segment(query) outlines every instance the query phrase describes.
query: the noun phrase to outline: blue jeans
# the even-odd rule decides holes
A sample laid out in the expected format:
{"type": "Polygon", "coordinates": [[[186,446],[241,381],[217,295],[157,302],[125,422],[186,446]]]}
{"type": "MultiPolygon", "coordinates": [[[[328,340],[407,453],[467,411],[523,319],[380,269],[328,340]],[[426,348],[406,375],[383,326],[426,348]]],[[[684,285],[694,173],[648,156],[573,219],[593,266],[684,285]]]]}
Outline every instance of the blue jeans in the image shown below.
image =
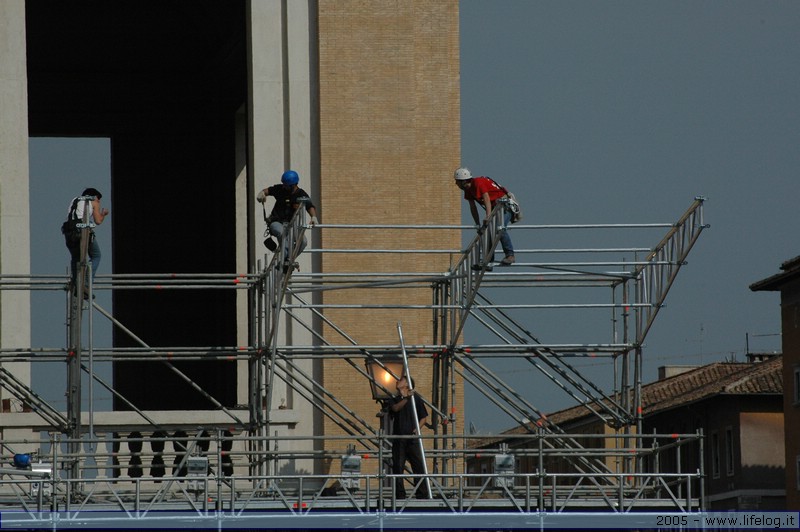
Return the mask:
{"type": "MultiPolygon", "coordinates": [[[[87,254],[92,266],[92,283],[94,283],[94,279],[100,263],[101,261],[101,254],[100,247],[94,235],[92,233],[87,249],[87,254]]],[[[76,278],[80,260],[80,247],[78,246],[68,248],[71,255],[71,274],[73,285],[76,285],[76,278]]]]}
{"type": "MultiPolygon", "coordinates": [[[[505,228],[500,231],[500,243],[503,250],[505,256],[514,256],[514,250],[513,245],[507,230],[505,228]]],[[[510,210],[506,209],[504,211],[504,226],[506,227],[510,225],[513,214],[510,210]]]]}
{"type": "MultiPolygon", "coordinates": [[[[284,243],[282,238],[285,224],[281,222],[272,222],[269,226],[270,234],[277,237],[280,243],[284,244],[284,257],[288,259],[290,255],[289,252],[289,247],[290,243],[286,242],[284,243]]],[[[300,246],[299,254],[303,252],[307,245],[307,240],[305,236],[304,236],[300,246]]]]}

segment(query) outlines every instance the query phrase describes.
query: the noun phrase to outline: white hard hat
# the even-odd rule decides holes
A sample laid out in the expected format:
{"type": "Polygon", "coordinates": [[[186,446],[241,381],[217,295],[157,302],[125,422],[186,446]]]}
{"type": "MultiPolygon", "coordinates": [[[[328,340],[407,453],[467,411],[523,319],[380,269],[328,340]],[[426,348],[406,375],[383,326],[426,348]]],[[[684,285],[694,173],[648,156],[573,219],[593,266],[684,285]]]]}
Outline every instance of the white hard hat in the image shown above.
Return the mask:
{"type": "Polygon", "coordinates": [[[473,178],[469,169],[465,167],[463,167],[456,170],[454,174],[455,180],[468,180],[473,178]]]}

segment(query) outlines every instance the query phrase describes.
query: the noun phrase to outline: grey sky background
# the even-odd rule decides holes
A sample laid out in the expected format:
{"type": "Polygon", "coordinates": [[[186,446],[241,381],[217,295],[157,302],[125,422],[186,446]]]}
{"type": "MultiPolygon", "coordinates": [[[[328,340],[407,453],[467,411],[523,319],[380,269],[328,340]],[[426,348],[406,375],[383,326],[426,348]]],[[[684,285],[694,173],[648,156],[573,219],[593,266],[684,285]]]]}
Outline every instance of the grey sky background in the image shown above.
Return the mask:
{"type": "MultiPolygon", "coordinates": [[[[800,3],[789,1],[679,1],[547,2],[524,0],[461,0],[462,163],[478,175],[491,175],[515,193],[525,207],[525,224],[674,223],[697,196],[706,196],[705,221],[711,225],[700,237],[648,336],[644,356],[644,382],[655,380],[659,365],[702,364],[734,358],[744,360],[745,335],[750,333],[752,351],[780,351],[779,294],[750,292],[748,285],[776,273],[782,262],[799,254],[797,201],[800,160],[800,3]]],[[[70,199],[88,185],[109,191],[110,167],[107,139],[31,140],[32,262],[34,273],[66,272],[68,254],[57,231],[70,199]]],[[[33,346],[64,344],[64,293],[33,293],[33,346]]],[[[494,369],[546,413],[573,404],[564,393],[550,391],[537,371],[502,364],[494,369]]],[[[465,424],[472,422],[479,431],[502,430],[514,423],[468,387],[465,424]]],[[[533,315],[525,325],[544,342],[579,336],[592,324],[563,313],[553,325],[533,315]]],[[[64,408],[64,364],[58,363],[34,374],[34,388],[57,406],[64,408]]],[[[513,230],[516,249],[585,245],[568,239],[543,242],[541,232],[513,230]]],[[[114,208],[109,196],[102,199],[112,216],[97,230],[104,256],[100,274],[111,272],[111,230],[114,208]]],[[[586,359],[574,364],[605,387],[611,386],[610,364],[586,359]]],[[[654,246],[667,230],[635,235],[619,245],[654,246]]],[[[97,345],[110,346],[110,328],[101,316],[95,322],[97,345]]],[[[487,339],[479,330],[466,331],[467,342],[487,339]]],[[[108,408],[108,395],[98,391],[98,409],[108,408]]],[[[110,309],[110,296],[99,293],[99,304],[110,309]]],[[[461,220],[471,223],[465,204],[461,220]]]]}
{"type": "MultiPolygon", "coordinates": [[[[513,191],[525,207],[525,224],[652,223],[676,221],[696,196],[706,196],[705,221],[712,226],[701,235],[647,338],[644,354],[644,382],[655,380],[658,366],[673,364],[702,364],[733,358],[744,360],[745,334],[751,334],[751,351],[780,351],[780,337],[755,335],[780,333],[779,294],[750,292],[748,285],[778,272],[780,263],[798,254],[798,169],[800,165],[800,3],[740,1],[504,1],[461,0],[462,161],[476,175],[490,175],[513,191]]],[[[572,405],[563,392],[543,393],[544,380],[536,371],[505,371],[504,375],[546,412],[572,405]]],[[[466,416],[479,430],[508,428],[514,423],[474,394],[468,393],[466,416]]],[[[516,249],[543,247],[535,232],[511,232],[516,249]]],[[[595,360],[575,363],[608,385],[611,369],[595,360]]],[[[564,331],[540,330],[535,322],[525,324],[545,342],[564,331]]],[[[659,237],[630,242],[655,246],[659,237]]],[[[465,208],[462,220],[472,223],[465,208]]],[[[564,321],[578,325],[564,314],[564,321]]]]}
{"type": "MultiPolygon", "coordinates": [[[[104,195],[100,203],[112,212],[95,230],[102,254],[97,280],[112,271],[112,244],[111,233],[114,212],[110,191],[111,174],[110,141],[106,138],[32,138],[29,145],[31,234],[31,270],[33,275],[69,274],[69,254],[59,229],[66,216],[72,199],[88,187],[96,188],[104,195]]],[[[66,291],[38,290],[31,293],[31,334],[33,347],[62,348],[67,344],[66,314],[66,291]]],[[[32,364],[32,385],[34,390],[54,406],[62,410],[66,410],[66,362],[43,362],[32,364]]],[[[112,344],[111,323],[98,313],[92,313],[93,347],[106,348],[112,344]]],[[[96,410],[111,410],[111,393],[94,384],[95,406],[96,410]]],[[[111,296],[109,291],[96,291],[96,300],[103,308],[111,310],[111,296]]],[[[110,382],[111,370],[109,363],[94,363],[94,370],[105,380],[110,382]]],[[[83,408],[88,409],[88,392],[89,380],[84,374],[82,400],[83,408]]],[[[84,329],[83,346],[88,349],[88,320],[84,329]]]]}

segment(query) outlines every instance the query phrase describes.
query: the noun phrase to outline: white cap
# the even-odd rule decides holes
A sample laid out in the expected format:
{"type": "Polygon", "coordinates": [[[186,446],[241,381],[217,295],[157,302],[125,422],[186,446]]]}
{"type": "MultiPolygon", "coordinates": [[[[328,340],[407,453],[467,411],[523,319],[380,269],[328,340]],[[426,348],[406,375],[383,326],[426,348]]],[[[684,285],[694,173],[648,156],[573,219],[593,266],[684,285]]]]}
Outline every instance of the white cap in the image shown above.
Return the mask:
{"type": "Polygon", "coordinates": [[[468,180],[473,178],[469,169],[465,167],[463,167],[456,170],[454,174],[455,180],[468,180]]]}

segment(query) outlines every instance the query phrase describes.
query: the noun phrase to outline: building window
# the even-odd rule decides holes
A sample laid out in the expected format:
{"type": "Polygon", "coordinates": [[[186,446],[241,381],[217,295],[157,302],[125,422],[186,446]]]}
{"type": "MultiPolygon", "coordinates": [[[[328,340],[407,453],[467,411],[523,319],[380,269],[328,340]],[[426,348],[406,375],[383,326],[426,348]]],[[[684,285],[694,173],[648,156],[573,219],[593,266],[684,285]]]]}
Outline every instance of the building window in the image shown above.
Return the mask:
{"type": "Polygon", "coordinates": [[[794,382],[793,391],[793,397],[795,405],[800,405],[800,366],[794,366],[794,375],[793,384],[794,382]]]}
{"type": "Polygon", "coordinates": [[[796,456],[796,466],[795,470],[796,476],[796,488],[799,492],[800,490],[800,456],[796,456]]]}
{"type": "Polygon", "coordinates": [[[719,439],[719,435],[717,431],[713,431],[710,438],[711,444],[711,458],[712,478],[720,478],[720,458],[719,439]]]}
{"type": "Polygon", "coordinates": [[[726,427],[725,432],[725,451],[726,471],[728,476],[732,476],[734,473],[734,450],[733,431],[731,427],[726,427]]]}

